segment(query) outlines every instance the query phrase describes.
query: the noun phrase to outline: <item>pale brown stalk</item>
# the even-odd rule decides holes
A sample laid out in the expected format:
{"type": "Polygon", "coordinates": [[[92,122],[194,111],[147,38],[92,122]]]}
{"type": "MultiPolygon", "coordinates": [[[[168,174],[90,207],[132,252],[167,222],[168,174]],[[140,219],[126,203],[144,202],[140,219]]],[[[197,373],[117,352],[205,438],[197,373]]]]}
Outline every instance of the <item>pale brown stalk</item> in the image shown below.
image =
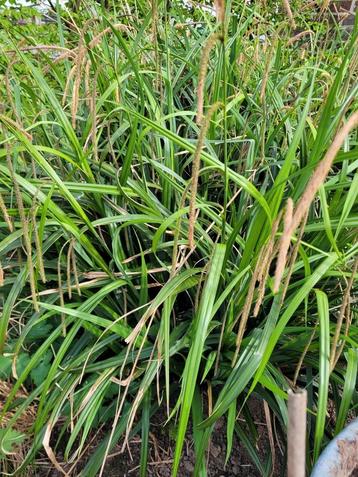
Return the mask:
{"type": "MultiPolygon", "coordinates": [[[[259,267],[255,267],[252,277],[250,281],[249,286],[246,297],[245,303],[242,311],[239,328],[236,340],[236,348],[233,363],[235,363],[240,350],[241,345],[243,337],[245,331],[251,308],[253,300],[257,279],[260,272],[259,267]]],[[[259,263],[262,259],[264,251],[264,248],[262,248],[259,255],[257,262],[259,263]]]]}
{"type": "MultiPolygon", "coordinates": [[[[177,223],[176,229],[175,229],[173,246],[172,261],[171,266],[170,277],[171,279],[175,275],[178,264],[178,244],[180,232],[181,230],[182,216],[179,216],[177,223]]],[[[179,207],[179,210],[183,208],[185,204],[185,201],[187,193],[190,187],[190,183],[189,182],[183,192],[179,207]]]]}
{"type": "Polygon", "coordinates": [[[85,73],[84,75],[85,93],[86,103],[88,107],[91,107],[91,95],[90,80],[90,76],[91,60],[87,59],[85,63],[84,69],[85,73]]]}
{"type": "Polygon", "coordinates": [[[194,154],[192,165],[191,188],[191,193],[189,209],[189,229],[188,236],[189,248],[193,248],[195,246],[194,239],[194,233],[196,218],[195,220],[196,208],[196,197],[198,186],[198,182],[200,167],[200,159],[204,143],[205,138],[210,122],[212,116],[221,104],[222,103],[217,102],[212,105],[209,110],[205,118],[202,122],[196,147],[194,154]]]}
{"type": "Polygon", "coordinates": [[[20,118],[13,98],[13,94],[11,89],[10,78],[11,69],[18,60],[16,56],[14,55],[7,66],[6,71],[4,76],[7,95],[7,98],[11,106],[12,111],[17,122],[19,124],[22,126],[21,118],[20,118]]]}
{"type": "Polygon", "coordinates": [[[7,209],[6,205],[4,201],[1,192],[0,194],[0,209],[3,215],[5,221],[8,227],[10,232],[13,232],[14,229],[13,224],[9,215],[7,209]]]}
{"type": "Polygon", "coordinates": [[[216,16],[218,23],[224,23],[225,19],[225,0],[215,0],[215,6],[216,16]]]}
{"type": "Polygon", "coordinates": [[[97,87],[97,81],[98,77],[99,69],[97,69],[94,76],[93,82],[93,86],[91,100],[91,109],[92,121],[91,134],[91,138],[93,149],[93,154],[95,161],[99,162],[97,146],[97,114],[96,109],[97,87]]]}
{"type": "Polygon", "coordinates": [[[81,290],[80,286],[78,273],[77,266],[76,257],[75,253],[74,244],[71,250],[71,254],[72,268],[74,276],[75,282],[75,287],[77,292],[80,297],[81,295],[81,290]]]}
{"type": "Polygon", "coordinates": [[[284,298],[285,298],[290,281],[293,272],[294,264],[295,264],[299,249],[301,241],[303,236],[306,223],[308,216],[308,210],[301,224],[298,236],[296,242],[293,247],[292,254],[291,252],[288,270],[283,287],[283,289],[281,297],[281,301],[283,304],[284,298]]]}
{"type": "Polygon", "coordinates": [[[313,31],[311,30],[305,30],[290,38],[287,43],[287,46],[290,46],[301,39],[302,38],[308,35],[313,35],[313,31]]]}
{"type": "Polygon", "coordinates": [[[105,35],[110,32],[114,29],[115,30],[127,32],[133,30],[133,28],[128,26],[124,24],[115,24],[111,27],[107,27],[90,41],[88,45],[88,48],[92,49],[100,43],[104,35],[105,35]]]}
{"type": "Polygon", "coordinates": [[[217,41],[222,39],[222,35],[216,32],[210,35],[203,49],[200,61],[198,81],[197,96],[197,110],[196,123],[200,125],[203,119],[204,97],[204,89],[207,70],[209,58],[210,53],[217,41]]]}
{"type": "MultiPolygon", "coordinates": [[[[8,167],[13,183],[14,190],[17,203],[20,220],[23,232],[23,237],[27,258],[27,262],[29,274],[29,278],[31,293],[32,300],[35,311],[39,310],[36,294],[36,289],[34,269],[32,258],[32,249],[29,231],[28,221],[25,212],[21,193],[20,189],[13,167],[10,154],[9,145],[10,144],[6,143],[7,157],[7,163],[8,167]]],[[[4,135],[5,137],[5,130],[4,135]]]]}
{"type": "MultiPolygon", "coordinates": [[[[61,249],[57,263],[58,286],[59,297],[60,301],[60,306],[63,307],[65,306],[64,296],[63,292],[62,283],[61,260],[61,257],[63,249],[65,245],[61,249]]],[[[66,335],[66,328],[65,315],[61,312],[61,317],[62,333],[65,338],[66,335]]]]}
{"type": "MultiPolygon", "coordinates": [[[[70,58],[75,61],[76,57],[77,48],[75,48],[70,52],[68,52],[64,53],[53,60],[53,64],[56,64],[62,61],[63,60],[70,58]]],[[[47,67],[43,70],[46,72],[51,68],[47,67]]]]}
{"type": "MultiPolygon", "coordinates": [[[[71,50],[64,49],[68,51],[66,51],[53,60],[55,64],[63,60],[70,58],[76,62],[78,56],[79,46],[71,50]]],[[[107,27],[107,28],[94,37],[87,45],[87,49],[91,49],[99,45],[104,35],[112,31],[112,27],[107,27]]],[[[130,27],[122,24],[113,24],[113,29],[121,31],[130,31],[134,29],[130,27]]]]}
{"type": "Polygon", "coordinates": [[[260,48],[260,43],[258,39],[255,40],[255,45],[253,57],[253,62],[257,64],[261,63],[261,59],[259,54],[260,48]]]}
{"type": "Polygon", "coordinates": [[[324,182],[329,172],[334,160],[344,141],[352,129],[358,125],[358,111],[353,113],[345,124],[336,134],[332,143],[324,157],[317,166],[310,179],[301,198],[293,211],[289,227],[285,226],[281,241],[279,255],[276,268],[274,292],[277,293],[283,274],[286,262],[287,253],[292,235],[307,215],[310,206],[319,188],[324,182]]]}
{"type": "Polygon", "coordinates": [[[208,415],[211,415],[213,410],[213,398],[212,387],[210,381],[208,381],[207,383],[207,387],[208,405],[208,415]]]}
{"type": "Polygon", "coordinates": [[[322,4],[321,5],[321,12],[322,12],[326,11],[330,3],[330,0],[323,0],[322,4]]]}
{"type": "Polygon", "coordinates": [[[306,4],[301,6],[301,11],[305,11],[303,10],[314,8],[318,3],[318,1],[317,0],[313,0],[306,4]]]}
{"type": "Polygon", "coordinates": [[[255,306],[253,314],[254,318],[257,316],[263,300],[265,292],[266,284],[268,278],[270,266],[275,256],[274,251],[275,238],[282,214],[280,213],[274,222],[272,228],[271,234],[268,242],[265,246],[263,252],[262,259],[257,262],[256,267],[258,268],[258,272],[257,281],[259,282],[258,293],[258,297],[255,306]]]}
{"type": "MultiPolygon", "coordinates": [[[[8,227],[10,232],[14,232],[14,228],[11,217],[9,215],[7,210],[6,205],[1,194],[0,195],[0,209],[3,215],[5,221],[8,227]]],[[[19,264],[20,268],[22,265],[22,260],[21,253],[20,249],[17,249],[17,252],[19,264]]]]}
{"type": "Polygon", "coordinates": [[[305,357],[309,349],[315,334],[316,330],[316,325],[315,327],[309,339],[309,340],[305,346],[303,351],[301,355],[297,365],[295,371],[293,379],[293,386],[296,387],[296,385],[298,377],[300,371],[305,357]]]}
{"type": "MultiPolygon", "coordinates": [[[[60,54],[56,57],[57,58],[51,59],[51,64],[55,64],[58,63],[63,60],[66,59],[71,58],[69,59],[74,60],[76,58],[76,54],[77,48],[72,49],[72,50],[54,45],[39,45],[35,47],[26,47],[26,49],[22,49],[21,51],[29,51],[34,50],[33,53],[37,52],[39,50],[55,50],[64,52],[60,54]]],[[[50,63],[43,68],[44,73],[46,73],[50,70],[51,66],[50,63]]]]}
{"type": "Polygon", "coordinates": [[[36,251],[37,259],[37,264],[41,279],[43,283],[46,283],[46,278],[43,260],[42,247],[38,231],[36,220],[36,217],[35,202],[34,205],[31,209],[31,216],[33,232],[35,240],[36,251]]]}
{"type": "MultiPolygon", "coordinates": [[[[84,277],[88,279],[97,279],[108,278],[109,276],[106,272],[98,271],[94,271],[90,272],[85,272],[81,274],[84,277]]],[[[113,273],[113,276],[117,277],[134,276],[138,276],[142,275],[140,271],[133,271],[131,272],[127,272],[124,274],[120,272],[113,273]]],[[[147,270],[147,274],[153,274],[168,271],[167,267],[159,267],[157,268],[149,269],[147,270]]]]}
{"type": "Polygon", "coordinates": [[[292,220],[293,210],[293,202],[290,197],[287,201],[285,214],[284,217],[284,224],[283,231],[280,242],[279,254],[278,255],[275,274],[273,291],[276,293],[278,292],[284,271],[285,267],[287,254],[291,241],[291,235],[290,230],[292,220]]]}
{"type": "Polygon", "coordinates": [[[71,82],[76,71],[76,65],[74,65],[71,69],[67,78],[66,82],[62,99],[62,106],[64,106],[68,95],[71,84],[71,82]]]}
{"type": "MultiPolygon", "coordinates": [[[[69,56],[73,56],[73,51],[63,47],[54,45],[34,45],[36,46],[20,47],[18,50],[22,52],[42,50],[52,50],[61,51],[69,55],[69,56]]],[[[17,50],[7,50],[6,54],[7,53],[11,53],[13,54],[17,53],[17,50]]]]}
{"type": "Polygon", "coordinates": [[[294,29],[296,28],[296,24],[294,19],[289,1],[290,0],[282,0],[282,4],[290,22],[292,28],[294,29]]]}
{"type": "Polygon", "coordinates": [[[349,307],[349,302],[352,288],[354,281],[356,277],[358,266],[358,256],[354,262],[351,275],[348,281],[347,286],[344,293],[342,303],[340,307],[339,313],[331,348],[330,359],[330,367],[331,371],[333,370],[336,362],[337,348],[338,343],[344,318],[346,317],[347,323],[349,320],[349,313],[345,313],[349,307]]]}
{"type": "Polygon", "coordinates": [[[114,91],[115,96],[115,100],[118,105],[120,102],[120,91],[118,87],[119,86],[117,86],[114,91]]]}
{"type": "Polygon", "coordinates": [[[76,60],[75,78],[73,87],[72,100],[71,109],[72,127],[75,128],[76,126],[76,117],[78,109],[79,101],[79,96],[82,70],[86,52],[86,48],[83,42],[83,38],[81,38],[80,43],[78,50],[78,54],[76,60]]]}
{"type": "Polygon", "coordinates": [[[50,441],[52,430],[55,424],[56,423],[52,421],[48,421],[44,435],[42,443],[47,455],[49,459],[53,465],[60,473],[60,474],[66,476],[64,477],[69,477],[69,475],[61,466],[57,460],[54,452],[51,446],[50,441]]]}
{"type": "Polygon", "coordinates": [[[188,28],[190,24],[189,25],[186,23],[176,23],[174,27],[177,30],[181,30],[186,29],[188,28]]]}
{"type": "Polygon", "coordinates": [[[67,265],[66,269],[67,279],[67,288],[68,296],[70,300],[72,299],[72,295],[71,276],[71,254],[73,245],[73,241],[71,240],[69,244],[68,250],[67,253],[67,265]]]}
{"type": "Polygon", "coordinates": [[[263,402],[266,424],[269,440],[271,454],[272,468],[270,476],[271,477],[275,475],[276,453],[276,448],[274,439],[272,423],[269,405],[268,404],[266,400],[263,401],[263,402]]]}
{"type": "Polygon", "coordinates": [[[271,66],[271,62],[273,54],[276,49],[276,41],[273,41],[272,45],[271,46],[267,55],[264,73],[263,78],[261,84],[260,98],[260,102],[263,103],[265,98],[266,92],[267,83],[269,78],[271,66]]]}
{"type": "Polygon", "coordinates": [[[0,119],[3,123],[8,124],[12,127],[18,130],[30,141],[32,141],[32,135],[27,132],[21,125],[7,116],[1,115],[0,113],[0,119]]]}
{"type": "Polygon", "coordinates": [[[80,285],[79,283],[78,274],[75,255],[74,250],[74,240],[73,238],[70,242],[67,254],[67,285],[68,295],[71,300],[72,296],[72,289],[76,289],[77,293],[81,295],[80,285]],[[75,283],[74,287],[71,285],[71,272],[73,272],[75,283]]]}
{"type": "Polygon", "coordinates": [[[160,64],[158,42],[158,5],[157,0],[151,0],[152,16],[152,43],[154,47],[154,61],[156,73],[155,85],[155,89],[158,91],[160,88],[160,64]]]}
{"type": "Polygon", "coordinates": [[[335,360],[333,364],[333,369],[335,368],[340,358],[346,344],[346,339],[349,334],[349,332],[353,317],[353,312],[351,312],[351,309],[350,304],[348,301],[347,310],[345,314],[346,316],[346,324],[344,334],[344,339],[341,340],[341,343],[336,353],[335,360]]]}
{"type": "Polygon", "coordinates": [[[301,222],[312,202],[319,188],[324,182],[330,170],[334,160],[344,142],[345,139],[353,128],[358,127],[358,111],[355,111],[344,125],[337,133],[332,143],[324,157],[320,162],[313,173],[299,202],[298,202],[293,215],[291,227],[292,232],[297,229],[298,226],[301,222]]]}

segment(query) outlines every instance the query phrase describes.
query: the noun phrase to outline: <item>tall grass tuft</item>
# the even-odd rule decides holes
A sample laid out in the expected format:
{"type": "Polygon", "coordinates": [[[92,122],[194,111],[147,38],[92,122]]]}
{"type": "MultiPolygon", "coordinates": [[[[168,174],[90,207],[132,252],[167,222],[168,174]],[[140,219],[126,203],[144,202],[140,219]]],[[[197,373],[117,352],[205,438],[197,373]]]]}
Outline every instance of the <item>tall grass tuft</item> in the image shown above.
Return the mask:
{"type": "Polygon", "coordinates": [[[151,455],[147,444],[157,437],[158,419],[169,445],[171,476],[181,475],[187,442],[192,441],[195,457],[193,476],[212,474],[210,444],[216,437],[216,425],[225,422],[227,472],[231,475],[231,456],[244,448],[259,475],[277,475],[287,449],[287,394],[298,387],[308,391],[307,473],[329,440],[356,414],[356,390],[358,330],[355,297],[357,287],[358,173],[357,53],[358,19],[352,31],[343,32],[327,12],[314,13],[307,2],[295,3],[294,14],[268,2],[216,2],[213,8],[152,1],[150,10],[143,1],[103,5],[87,0],[73,11],[57,6],[52,14],[56,22],[45,26],[6,25],[0,30],[1,48],[0,76],[5,86],[1,91],[0,138],[0,374],[8,395],[0,400],[0,474],[27,475],[47,456],[49,466],[67,475],[92,477],[111,474],[109,457],[124,451],[137,438],[139,476],[148,475],[151,455]],[[259,452],[258,437],[261,433],[254,408],[262,408],[268,431],[267,453],[259,452]]]}

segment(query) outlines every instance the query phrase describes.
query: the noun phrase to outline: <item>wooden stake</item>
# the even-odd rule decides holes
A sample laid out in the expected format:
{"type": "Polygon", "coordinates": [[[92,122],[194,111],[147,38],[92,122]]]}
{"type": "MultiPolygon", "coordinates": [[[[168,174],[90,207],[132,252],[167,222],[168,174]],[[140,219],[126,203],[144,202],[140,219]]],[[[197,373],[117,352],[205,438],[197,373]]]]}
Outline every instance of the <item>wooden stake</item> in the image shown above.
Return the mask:
{"type": "Polygon", "coordinates": [[[290,389],[288,393],[288,443],[287,466],[287,477],[305,477],[305,463],[306,441],[306,420],[307,394],[306,390],[302,390],[300,389],[295,392],[290,389]]]}

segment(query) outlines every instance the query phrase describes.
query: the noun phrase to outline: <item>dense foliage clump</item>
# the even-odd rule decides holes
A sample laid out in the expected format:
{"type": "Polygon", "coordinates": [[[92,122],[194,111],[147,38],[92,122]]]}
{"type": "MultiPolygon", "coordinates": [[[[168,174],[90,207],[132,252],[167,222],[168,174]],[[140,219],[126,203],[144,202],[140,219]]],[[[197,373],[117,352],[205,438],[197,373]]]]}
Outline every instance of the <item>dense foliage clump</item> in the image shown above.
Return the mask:
{"type": "Polygon", "coordinates": [[[325,445],[355,411],[358,337],[356,300],[358,208],[357,79],[357,23],[351,31],[342,30],[328,10],[314,10],[307,3],[295,2],[290,14],[275,2],[229,2],[215,17],[213,6],[202,7],[153,1],[150,8],[142,1],[102,7],[94,2],[50,9],[47,26],[1,22],[0,206],[2,218],[0,224],[0,370],[5,389],[1,400],[0,457],[4,471],[22,474],[45,452],[55,467],[70,472],[81,461],[81,476],[98,476],[113,448],[140,432],[142,437],[140,475],[146,475],[148,437],[157,408],[168,414],[167,432],[175,435],[172,475],[177,475],[185,437],[190,427],[196,453],[195,475],[206,476],[206,453],[217,419],[225,417],[228,457],[236,434],[261,475],[270,475],[275,464],[271,454],[265,463],[254,447],[259,434],[249,404],[251,397],[264,404],[270,435],[285,443],[287,420],[287,390],[298,386],[308,390],[308,468],[312,465],[325,445]],[[99,428],[101,437],[90,454],[87,446],[99,428]],[[55,454],[61,448],[61,464],[55,454]]]}

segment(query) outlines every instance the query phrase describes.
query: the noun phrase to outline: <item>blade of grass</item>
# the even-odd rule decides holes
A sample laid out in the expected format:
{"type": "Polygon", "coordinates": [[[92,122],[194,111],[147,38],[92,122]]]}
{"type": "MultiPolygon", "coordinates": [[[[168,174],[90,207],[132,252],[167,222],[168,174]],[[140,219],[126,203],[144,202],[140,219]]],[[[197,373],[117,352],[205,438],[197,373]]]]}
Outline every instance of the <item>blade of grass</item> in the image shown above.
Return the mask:
{"type": "Polygon", "coordinates": [[[319,322],[320,347],[319,354],[319,376],[318,399],[314,444],[313,460],[316,461],[319,455],[320,449],[321,449],[325,426],[328,400],[328,392],[330,368],[330,362],[329,357],[330,353],[329,314],[329,305],[327,296],[322,290],[315,290],[317,302],[319,322]]]}

